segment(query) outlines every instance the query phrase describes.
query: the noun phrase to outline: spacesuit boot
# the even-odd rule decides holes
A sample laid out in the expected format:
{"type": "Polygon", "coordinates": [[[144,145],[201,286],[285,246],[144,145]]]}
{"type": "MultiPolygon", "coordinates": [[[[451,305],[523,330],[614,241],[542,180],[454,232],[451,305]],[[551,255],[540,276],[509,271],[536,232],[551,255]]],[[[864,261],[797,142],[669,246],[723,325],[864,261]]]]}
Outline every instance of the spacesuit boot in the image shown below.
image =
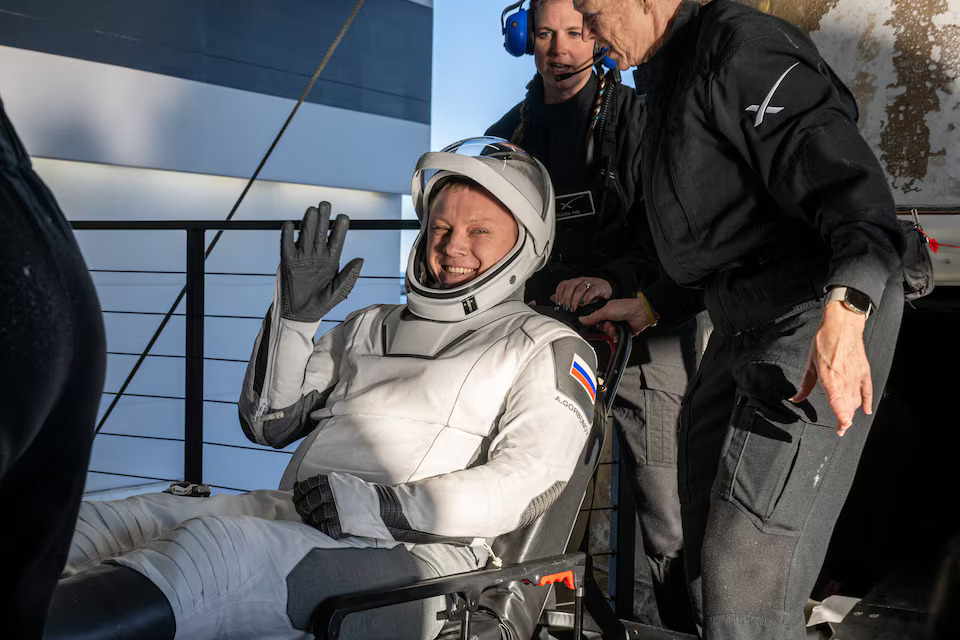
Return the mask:
{"type": "Polygon", "coordinates": [[[171,640],[175,636],[176,626],[173,611],[166,597],[150,580],[135,570],[118,565],[105,563],[77,575],[61,580],[50,605],[44,636],[44,640],[171,640]]]}

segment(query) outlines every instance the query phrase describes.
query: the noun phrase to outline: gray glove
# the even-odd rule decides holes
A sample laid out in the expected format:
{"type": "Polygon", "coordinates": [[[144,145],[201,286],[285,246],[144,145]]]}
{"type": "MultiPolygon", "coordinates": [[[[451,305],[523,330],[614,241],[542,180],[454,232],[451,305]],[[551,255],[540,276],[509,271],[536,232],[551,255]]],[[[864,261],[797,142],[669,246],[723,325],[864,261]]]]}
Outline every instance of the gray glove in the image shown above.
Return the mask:
{"type": "Polygon", "coordinates": [[[294,226],[292,222],[283,222],[281,234],[281,316],[286,319],[303,322],[317,322],[337,304],[346,298],[357,280],[364,260],[357,257],[338,272],[340,256],[350,219],[344,214],[338,215],[328,239],[329,220],[331,209],[330,203],[325,201],[319,204],[319,208],[311,207],[306,211],[298,238],[294,243],[294,226]]]}
{"type": "Polygon", "coordinates": [[[347,536],[342,530],[338,512],[332,490],[326,475],[320,474],[295,483],[294,487],[293,500],[297,512],[301,515],[303,522],[314,527],[334,539],[339,539],[347,536]]]}

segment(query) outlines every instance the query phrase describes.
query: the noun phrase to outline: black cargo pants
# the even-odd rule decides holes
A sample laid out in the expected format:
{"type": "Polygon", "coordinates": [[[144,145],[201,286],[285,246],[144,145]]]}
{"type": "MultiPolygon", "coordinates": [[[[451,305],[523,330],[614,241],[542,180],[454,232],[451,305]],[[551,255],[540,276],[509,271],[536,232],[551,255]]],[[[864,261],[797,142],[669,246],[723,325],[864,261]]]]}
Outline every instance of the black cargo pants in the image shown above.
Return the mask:
{"type": "MultiPolygon", "coordinates": [[[[804,640],[803,608],[818,575],[833,528],[854,477],[873,417],[858,411],[852,426],[841,439],[836,433],[836,419],[819,384],[806,401],[795,405],[787,400],[795,394],[806,365],[810,344],[822,318],[822,302],[812,296],[769,321],[739,332],[733,313],[747,307],[727,298],[726,304],[709,307],[715,328],[681,410],[678,468],[688,583],[703,637],[712,640],[804,640]]],[[[875,312],[868,318],[863,336],[874,388],[874,411],[881,397],[892,362],[903,306],[900,273],[891,279],[875,312]]],[[[762,313],[754,303],[749,312],[762,313]]]]}

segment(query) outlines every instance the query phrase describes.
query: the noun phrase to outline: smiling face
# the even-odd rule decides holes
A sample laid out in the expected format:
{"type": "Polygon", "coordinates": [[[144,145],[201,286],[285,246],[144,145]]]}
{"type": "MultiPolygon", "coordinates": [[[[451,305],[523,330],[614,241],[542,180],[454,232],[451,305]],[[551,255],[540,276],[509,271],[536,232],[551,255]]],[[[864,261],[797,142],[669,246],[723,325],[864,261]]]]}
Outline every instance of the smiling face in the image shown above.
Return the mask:
{"type": "Polygon", "coordinates": [[[584,38],[595,38],[599,45],[613,47],[607,55],[616,61],[619,69],[623,71],[646,61],[652,56],[669,25],[669,21],[662,20],[663,15],[668,15],[672,18],[675,6],[680,5],[678,0],[608,0],[574,0],[575,7],[584,17],[584,38]],[[670,14],[663,14],[668,5],[670,14]]]}
{"type": "Polygon", "coordinates": [[[476,278],[498,262],[515,246],[518,238],[518,225],[513,215],[496,199],[483,188],[472,185],[454,184],[443,187],[433,198],[428,222],[427,257],[427,269],[437,288],[444,289],[456,287],[476,278]]]}
{"type": "Polygon", "coordinates": [[[535,13],[534,56],[537,69],[543,79],[545,98],[545,102],[549,104],[563,102],[577,93],[588,81],[590,72],[586,71],[557,82],[556,75],[577,71],[590,63],[593,57],[594,41],[582,38],[582,15],[574,8],[572,0],[546,0],[535,13]]]}

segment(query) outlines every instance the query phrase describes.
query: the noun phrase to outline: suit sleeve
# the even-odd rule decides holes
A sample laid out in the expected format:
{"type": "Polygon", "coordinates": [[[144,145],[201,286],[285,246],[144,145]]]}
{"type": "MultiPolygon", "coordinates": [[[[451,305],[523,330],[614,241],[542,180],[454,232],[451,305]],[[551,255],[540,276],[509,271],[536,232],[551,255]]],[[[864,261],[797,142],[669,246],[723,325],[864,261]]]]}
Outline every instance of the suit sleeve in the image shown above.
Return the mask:
{"type": "Polygon", "coordinates": [[[486,462],[471,468],[392,486],[372,484],[346,474],[333,473],[328,475],[344,534],[416,543],[443,542],[473,543],[519,528],[539,516],[562,492],[581,456],[592,426],[596,388],[595,353],[581,338],[571,336],[555,341],[540,350],[518,375],[509,396],[505,400],[497,435],[493,439],[486,462]]]}
{"type": "Polygon", "coordinates": [[[322,407],[339,378],[339,366],[345,343],[354,315],[322,336],[315,344],[313,339],[321,323],[296,322],[280,317],[276,292],[275,299],[267,313],[257,337],[244,379],[238,406],[240,423],[247,438],[256,443],[282,448],[312,431],[316,424],[310,418],[310,413],[322,407]]]}
{"type": "Polygon", "coordinates": [[[716,70],[709,92],[707,110],[715,120],[715,125],[759,176],[773,198],[786,214],[801,216],[818,230],[832,253],[827,285],[845,285],[865,292],[877,305],[889,276],[899,267],[903,248],[890,189],[879,162],[858,131],[856,106],[852,95],[827,66],[814,47],[803,35],[783,27],[761,31],[753,26],[757,33],[742,32],[740,41],[716,70]]]}
{"type": "Polygon", "coordinates": [[[705,309],[704,290],[681,286],[665,275],[648,287],[644,287],[642,291],[653,309],[659,316],[658,324],[669,328],[680,325],[705,309]]]}

